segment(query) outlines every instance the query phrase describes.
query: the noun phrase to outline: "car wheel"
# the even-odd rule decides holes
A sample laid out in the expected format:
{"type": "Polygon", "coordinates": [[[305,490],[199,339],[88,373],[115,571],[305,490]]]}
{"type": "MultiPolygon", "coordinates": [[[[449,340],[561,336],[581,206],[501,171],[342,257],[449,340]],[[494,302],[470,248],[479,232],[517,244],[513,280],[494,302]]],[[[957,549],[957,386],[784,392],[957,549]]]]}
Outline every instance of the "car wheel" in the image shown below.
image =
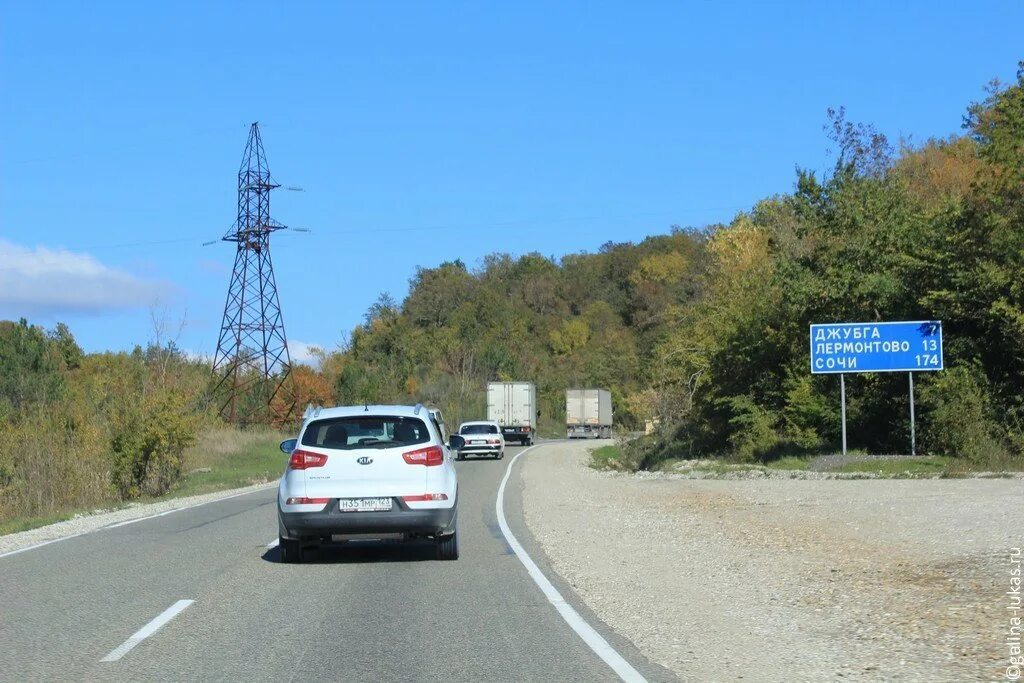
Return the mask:
{"type": "Polygon", "coordinates": [[[298,540],[279,538],[279,544],[281,561],[285,563],[298,563],[302,562],[302,550],[300,541],[298,540]]]}
{"type": "Polygon", "coordinates": [[[458,536],[457,531],[447,536],[442,536],[437,539],[436,550],[436,558],[440,560],[450,561],[459,559],[458,536]]]}
{"type": "Polygon", "coordinates": [[[463,461],[465,458],[464,454],[460,453],[459,451],[456,455],[456,460],[459,461],[463,461]]]}

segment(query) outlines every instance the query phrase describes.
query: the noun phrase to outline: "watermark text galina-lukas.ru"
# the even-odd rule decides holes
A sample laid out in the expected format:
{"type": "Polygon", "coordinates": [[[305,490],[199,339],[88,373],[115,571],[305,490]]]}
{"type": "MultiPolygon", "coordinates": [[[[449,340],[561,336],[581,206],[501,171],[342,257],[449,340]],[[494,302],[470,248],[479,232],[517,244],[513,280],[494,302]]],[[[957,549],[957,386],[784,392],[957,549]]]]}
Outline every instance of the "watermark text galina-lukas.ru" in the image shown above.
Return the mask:
{"type": "Polygon", "coordinates": [[[1007,597],[1008,627],[1005,632],[1005,638],[1004,642],[1008,653],[1008,664],[1005,674],[1007,681],[1020,681],[1022,667],[1024,667],[1024,655],[1022,655],[1022,630],[1021,621],[1022,617],[1021,586],[1022,577],[1021,570],[1021,547],[1010,548],[1009,562],[1010,574],[1009,589],[1006,593],[1007,597]]]}

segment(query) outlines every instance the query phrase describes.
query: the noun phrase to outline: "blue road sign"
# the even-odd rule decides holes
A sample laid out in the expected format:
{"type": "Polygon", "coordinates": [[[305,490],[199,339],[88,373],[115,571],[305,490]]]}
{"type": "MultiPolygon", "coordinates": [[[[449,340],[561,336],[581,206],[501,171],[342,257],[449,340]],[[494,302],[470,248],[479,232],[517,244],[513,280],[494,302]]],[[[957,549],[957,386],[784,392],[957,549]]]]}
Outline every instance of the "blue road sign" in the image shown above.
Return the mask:
{"type": "Polygon", "coordinates": [[[810,361],[812,374],[833,374],[838,373],[934,371],[943,369],[943,349],[941,321],[907,321],[903,322],[813,324],[810,328],[810,361]]]}

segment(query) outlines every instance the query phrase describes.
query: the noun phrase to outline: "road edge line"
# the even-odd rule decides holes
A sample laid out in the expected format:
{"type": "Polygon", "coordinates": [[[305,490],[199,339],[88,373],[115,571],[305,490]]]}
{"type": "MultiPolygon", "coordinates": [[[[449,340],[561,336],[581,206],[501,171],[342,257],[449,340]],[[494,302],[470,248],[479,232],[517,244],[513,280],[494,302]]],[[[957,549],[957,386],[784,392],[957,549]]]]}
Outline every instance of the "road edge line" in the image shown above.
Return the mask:
{"type": "Polygon", "coordinates": [[[590,649],[614,671],[622,681],[629,683],[646,683],[646,679],[593,628],[564,598],[540,569],[511,532],[504,514],[504,493],[514,465],[519,458],[540,445],[530,447],[515,455],[509,462],[498,489],[495,506],[495,510],[499,527],[506,541],[526,569],[532,579],[567,624],[577,633],[590,649]]]}
{"type": "Polygon", "coordinates": [[[113,529],[148,520],[168,515],[177,512],[190,509],[217,502],[225,501],[231,499],[250,494],[270,488],[272,484],[277,482],[271,482],[260,488],[255,488],[236,492],[229,495],[195,503],[187,506],[179,507],[145,516],[121,521],[98,528],[95,530],[113,529]]]}
{"type": "MultiPolygon", "coordinates": [[[[43,547],[56,543],[69,540],[100,531],[118,528],[131,524],[206,505],[266,490],[277,484],[276,480],[260,485],[245,487],[245,490],[231,489],[225,491],[228,495],[194,503],[153,514],[114,523],[85,530],[65,536],[61,536],[0,553],[0,559],[43,547]]],[[[164,501],[154,501],[153,505],[159,504],[164,501]]],[[[48,527],[44,526],[36,529],[45,529],[48,527]]]]}

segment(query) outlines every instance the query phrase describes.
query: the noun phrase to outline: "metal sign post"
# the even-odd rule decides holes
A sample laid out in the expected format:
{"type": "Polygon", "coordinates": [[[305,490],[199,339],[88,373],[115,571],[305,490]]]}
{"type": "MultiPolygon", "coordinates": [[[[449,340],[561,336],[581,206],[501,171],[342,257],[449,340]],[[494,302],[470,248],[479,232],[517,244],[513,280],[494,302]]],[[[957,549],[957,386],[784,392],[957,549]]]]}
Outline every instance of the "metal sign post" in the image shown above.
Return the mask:
{"type": "Polygon", "coordinates": [[[846,413],[845,380],[845,374],[840,372],[841,388],[841,408],[842,430],[842,454],[845,458],[847,451],[846,413]]]}
{"type": "Polygon", "coordinates": [[[909,372],[911,435],[911,452],[916,456],[916,432],[912,373],[916,371],[941,371],[944,367],[942,327],[941,321],[900,321],[894,322],[841,323],[815,324],[810,325],[810,368],[812,374],[839,374],[841,382],[842,452],[847,453],[846,419],[845,373],[884,372],[909,372]]]}
{"type": "Polygon", "coordinates": [[[914,392],[913,373],[908,371],[909,385],[909,396],[911,439],[911,455],[915,456],[916,454],[915,414],[914,399],[914,392]]]}

